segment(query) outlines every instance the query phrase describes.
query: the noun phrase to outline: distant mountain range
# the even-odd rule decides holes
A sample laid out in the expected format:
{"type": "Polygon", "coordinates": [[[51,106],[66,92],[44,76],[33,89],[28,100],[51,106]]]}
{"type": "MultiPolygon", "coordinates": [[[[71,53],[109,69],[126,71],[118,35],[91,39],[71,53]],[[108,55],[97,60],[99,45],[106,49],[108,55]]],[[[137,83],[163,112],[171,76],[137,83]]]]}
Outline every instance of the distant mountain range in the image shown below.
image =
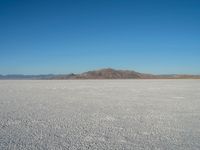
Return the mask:
{"type": "Polygon", "coordinates": [[[157,75],[141,73],[133,71],[127,70],[117,70],[110,68],[105,68],[107,69],[103,69],[85,72],[80,74],[71,74],[55,75],[51,74],[47,75],[0,75],[0,79],[5,80],[27,80],[31,79],[32,80],[58,80],[77,79],[200,79],[200,75],[184,75],[180,74],[166,75],[157,75]]]}

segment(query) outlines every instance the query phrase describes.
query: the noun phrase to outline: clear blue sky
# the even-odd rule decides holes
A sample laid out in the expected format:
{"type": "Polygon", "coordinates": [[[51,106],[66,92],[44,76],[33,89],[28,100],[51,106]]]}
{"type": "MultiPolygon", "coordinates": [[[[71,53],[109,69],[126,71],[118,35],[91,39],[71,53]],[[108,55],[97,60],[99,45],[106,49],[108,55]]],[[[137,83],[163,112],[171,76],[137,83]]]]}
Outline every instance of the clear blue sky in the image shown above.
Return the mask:
{"type": "Polygon", "coordinates": [[[82,72],[88,70],[109,67],[120,69],[127,69],[156,74],[173,73],[200,74],[200,0],[105,0],[0,0],[0,74],[36,74],[82,72]]]}

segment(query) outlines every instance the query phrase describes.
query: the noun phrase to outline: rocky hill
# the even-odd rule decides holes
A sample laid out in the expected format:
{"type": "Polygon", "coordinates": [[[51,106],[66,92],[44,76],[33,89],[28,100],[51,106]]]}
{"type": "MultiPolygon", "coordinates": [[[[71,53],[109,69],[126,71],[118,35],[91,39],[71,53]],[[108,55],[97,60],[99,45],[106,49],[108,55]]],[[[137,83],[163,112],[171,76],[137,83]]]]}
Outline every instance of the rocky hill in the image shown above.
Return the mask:
{"type": "Polygon", "coordinates": [[[78,75],[74,78],[83,79],[140,79],[144,78],[148,76],[150,78],[154,77],[152,76],[154,75],[143,74],[138,72],[126,70],[117,70],[109,68],[105,69],[102,69],[93,71],[89,71],[78,75]]]}
{"type": "Polygon", "coordinates": [[[141,73],[133,71],[127,70],[117,70],[110,68],[105,68],[107,69],[103,69],[85,72],[80,74],[76,74],[70,73],[72,74],[56,75],[4,75],[0,75],[0,79],[17,79],[17,80],[21,79],[25,79],[51,80],[56,80],[75,79],[200,79],[200,75],[180,75],[176,74],[172,75],[157,75],[141,73]]]}
{"type": "Polygon", "coordinates": [[[179,74],[171,75],[157,75],[141,73],[133,71],[127,70],[117,70],[110,68],[104,68],[106,69],[95,70],[86,72],[79,74],[71,74],[60,77],[54,77],[55,80],[55,78],[58,79],[200,79],[200,75],[177,75],[179,74]]]}

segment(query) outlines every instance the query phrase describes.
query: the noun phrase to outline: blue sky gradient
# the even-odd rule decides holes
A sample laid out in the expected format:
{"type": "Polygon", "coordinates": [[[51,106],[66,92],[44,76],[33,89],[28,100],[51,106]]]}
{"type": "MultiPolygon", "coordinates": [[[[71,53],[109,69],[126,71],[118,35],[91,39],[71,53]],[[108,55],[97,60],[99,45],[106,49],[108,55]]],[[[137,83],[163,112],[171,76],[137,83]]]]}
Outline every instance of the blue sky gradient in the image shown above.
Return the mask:
{"type": "Polygon", "coordinates": [[[194,0],[131,0],[0,0],[0,74],[47,74],[52,73],[57,74],[70,73],[72,72],[77,73],[89,70],[109,67],[119,69],[128,69],[146,73],[163,74],[183,73],[190,74],[200,74],[200,0],[194,0]]]}

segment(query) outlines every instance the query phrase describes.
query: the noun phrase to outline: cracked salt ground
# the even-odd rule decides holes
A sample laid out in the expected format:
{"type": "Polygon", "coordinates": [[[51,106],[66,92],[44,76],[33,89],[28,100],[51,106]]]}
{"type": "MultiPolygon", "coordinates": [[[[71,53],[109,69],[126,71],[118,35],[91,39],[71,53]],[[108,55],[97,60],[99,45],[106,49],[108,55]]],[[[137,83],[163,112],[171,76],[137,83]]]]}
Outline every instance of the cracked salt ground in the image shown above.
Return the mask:
{"type": "Polygon", "coordinates": [[[78,149],[82,150],[91,149],[130,149],[139,150],[154,149],[171,150],[175,149],[179,150],[194,150],[200,149],[200,131],[199,127],[200,121],[200,80],[68,80],[66,81],[0,81],[0,149],[47,149],[65,149],[74,150],[78,149]]]}
{"type": "Polygon", "coordinates": [[[184,99],[185,97],[178,96],[176,97],[171,97],[174,99],[184,99]]]}

